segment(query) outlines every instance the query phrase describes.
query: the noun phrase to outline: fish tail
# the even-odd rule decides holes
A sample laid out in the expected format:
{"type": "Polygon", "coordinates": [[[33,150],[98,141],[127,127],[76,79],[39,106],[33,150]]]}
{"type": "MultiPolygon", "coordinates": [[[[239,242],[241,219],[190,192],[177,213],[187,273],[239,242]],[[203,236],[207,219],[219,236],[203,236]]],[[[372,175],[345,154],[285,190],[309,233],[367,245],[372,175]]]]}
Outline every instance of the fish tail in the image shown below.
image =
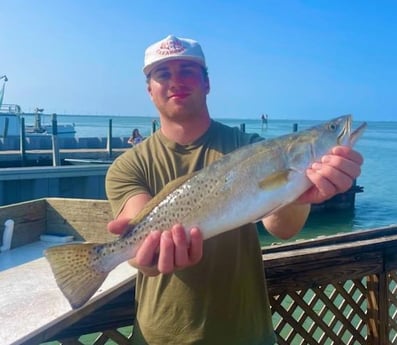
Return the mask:
{"type": "Polygon", "coordinates": [[[64,295],[68,300],[73,309],[81,306],[88,301],[101,285],[107,276],[109,272],[102,272],[95,269],[95,263],[98,258],[94,247],[98,245],[93,243],[80,243],[76,244],[69,244],[51,247],[45,251],[45,255],[50,264],[51,268],[56,280],[57,284],[64,295]]]}

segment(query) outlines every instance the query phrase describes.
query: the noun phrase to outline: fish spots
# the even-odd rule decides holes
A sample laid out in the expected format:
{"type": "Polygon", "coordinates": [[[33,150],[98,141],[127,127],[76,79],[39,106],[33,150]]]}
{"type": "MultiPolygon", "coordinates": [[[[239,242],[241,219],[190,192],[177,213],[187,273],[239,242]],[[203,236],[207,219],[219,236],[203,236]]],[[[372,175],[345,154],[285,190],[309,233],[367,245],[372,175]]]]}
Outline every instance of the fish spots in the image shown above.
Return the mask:
{"type": "Polygon", "coordinates": [[[169,230],[174,225],[178,223],[183,224],[191,223],[191,219],[197,210],[205,207],[208,203],[208,198],[209,194],[216,193],[215,195],[219,195],[218,187],[219,183],[217,178],[208,178],[204,177],[198,178],[195,176],[180,185],[166,195],[155,205],[151,205],[151,210],[147,209],[145,214],[140,218],[139,222],[134,222],[134,226],[133,230],[126,234],[122,240],[127,241],[124,245],[132,246],[136,243],[142,241],[152,231],[158,230],[159,231],[169,230]]]}

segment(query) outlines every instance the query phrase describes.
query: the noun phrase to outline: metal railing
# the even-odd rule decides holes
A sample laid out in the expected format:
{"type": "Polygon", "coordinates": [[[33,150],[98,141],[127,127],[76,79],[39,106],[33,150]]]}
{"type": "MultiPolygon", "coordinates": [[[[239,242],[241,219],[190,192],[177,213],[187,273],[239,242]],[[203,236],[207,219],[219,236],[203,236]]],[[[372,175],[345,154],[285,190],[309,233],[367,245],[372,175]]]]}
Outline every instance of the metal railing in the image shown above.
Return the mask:
{"type": "Polygon", "coordinates": [[[19,115],[23,114],[20,106],[16,104],[2,104],[0,107],[0,113],[7,113],[12,114],[19,115]]]}

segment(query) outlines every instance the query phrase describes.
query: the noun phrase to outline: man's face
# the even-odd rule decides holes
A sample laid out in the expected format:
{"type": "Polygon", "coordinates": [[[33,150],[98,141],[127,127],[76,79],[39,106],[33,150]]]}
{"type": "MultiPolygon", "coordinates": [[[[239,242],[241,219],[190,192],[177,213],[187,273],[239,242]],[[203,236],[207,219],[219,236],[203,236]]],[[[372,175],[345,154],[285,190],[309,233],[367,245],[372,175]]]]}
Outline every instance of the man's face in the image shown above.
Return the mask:
{"type": "Polygon", "coordinates": [[[191,116],[199,116],[206,107],[206,96],[210,89],[208,79],[204,73],[203,68],[197,63],[185,60],[174,60],[167,61],[157,66],[152,70],[148,79],[148,91],[154,103],[162,116],[181,120],[191,118],[191,116]]]}

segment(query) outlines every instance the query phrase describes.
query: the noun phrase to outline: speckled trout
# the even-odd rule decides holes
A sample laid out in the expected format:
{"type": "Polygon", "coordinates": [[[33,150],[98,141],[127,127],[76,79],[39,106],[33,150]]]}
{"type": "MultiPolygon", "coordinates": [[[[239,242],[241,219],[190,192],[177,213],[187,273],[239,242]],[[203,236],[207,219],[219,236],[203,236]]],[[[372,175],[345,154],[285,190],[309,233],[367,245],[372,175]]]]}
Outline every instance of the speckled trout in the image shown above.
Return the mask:
{"type": "Polygon", "coordinates": [[[203,237],[207,239],[245,224],[257,221],[294,201],[312,185],[305,173],[306,169],[337,145],[347,145],[352,146],[363,132],[366,124],[362,124],[352,133],[352,119],[349,114],[303,131],[251,144],[225,155],[210,165],[199,171],[171,182],[145,206],[138,216],[129,223],[128,229],[115,241],[103,244],[87,243],[68,244],[49,248],[45,252],[59,287],[74,309],[87,302],[104,281],[109,272],[121,263],[134,257],[141,243],[152,230],[167,230],[177,223],[181,224],[188,230],[195,226],[201,230],[203,237]]]}

